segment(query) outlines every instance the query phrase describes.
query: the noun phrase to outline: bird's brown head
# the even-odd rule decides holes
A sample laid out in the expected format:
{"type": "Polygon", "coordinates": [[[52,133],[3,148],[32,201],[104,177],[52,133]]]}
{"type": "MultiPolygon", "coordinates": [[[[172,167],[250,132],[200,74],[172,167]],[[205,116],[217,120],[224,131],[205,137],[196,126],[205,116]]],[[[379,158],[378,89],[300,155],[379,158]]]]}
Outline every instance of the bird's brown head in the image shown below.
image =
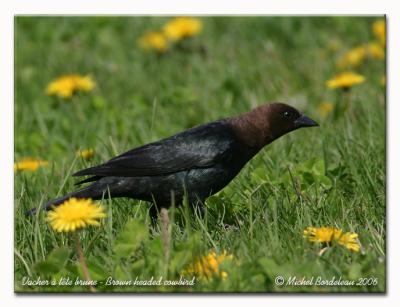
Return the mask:
{"type": "Polygon", "coordinates": [[[296,109],[288,105],[281,103],[273,103],[266,106],[265,114],[266,118],[266,122],[268,125],[267,129],[273,140],[287,133],[295,130],[301,128],[318,126],[318,123],[306,116],[302,114],[296,109]]]}
{"type": "Polygon", "coordinates": [[[304,115],[294,108],[283,103],[270,103],[256,108],[249,112],[240,116],[236,117],[231,120],[238,134],[238,136],[245,140],[252,146],[261,147],[290,132],[301,128],[319,126],[315,121],[304,115]]]}

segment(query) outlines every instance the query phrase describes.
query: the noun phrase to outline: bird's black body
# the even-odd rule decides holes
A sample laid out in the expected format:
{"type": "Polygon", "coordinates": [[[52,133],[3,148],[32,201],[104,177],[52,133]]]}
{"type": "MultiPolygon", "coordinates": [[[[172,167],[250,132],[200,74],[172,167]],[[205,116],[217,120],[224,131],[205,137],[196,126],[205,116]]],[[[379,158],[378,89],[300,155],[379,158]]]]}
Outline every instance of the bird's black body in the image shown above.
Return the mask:
{"type": "MultiPolygon", "coordinates": [[[[60,204],[71,197],[101,199],[105,197],[127,197],[152,202],[159,208],[163,207],[168,208],[173,200],[178,206],[186,193],[190,204],[201,204],[208,197],[224,188],[240,171],[247,162],[265,145],[282,135],[301,126],[282,129],[277,133],[269,133],[260,143],[244,141],[243,136],[247,131],[238,118],[237,124],[234,119],[225,119],[202,125],[182,132],[168,138],[133,149],[114,158],[103,164],[79,171],[73,176],[93,176],[80,182],[84,183],[91,182],[87,187],[52,201],[45,205],[47,209],[60,204]]],[[[281,104],[297,112],[296,118],[302,116],[295,109],[281,104]]],[[[307,126],[317,125],[311,119],[307,126]]],[[[248,125],[252,125],[249,120],[244,122],[248,125]]],[[[34,208],[30,213],[35,212],[34,208]]]]}

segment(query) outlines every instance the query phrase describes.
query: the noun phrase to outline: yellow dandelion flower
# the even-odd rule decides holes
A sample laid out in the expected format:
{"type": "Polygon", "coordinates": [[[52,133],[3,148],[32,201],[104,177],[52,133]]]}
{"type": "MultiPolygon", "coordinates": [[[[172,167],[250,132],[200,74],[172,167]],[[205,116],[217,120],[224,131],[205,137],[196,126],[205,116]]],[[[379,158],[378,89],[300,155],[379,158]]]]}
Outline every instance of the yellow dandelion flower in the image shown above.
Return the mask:
{"type": "Polygon", "coordinates": [[[333,108],[333,104],[328,102],[323,102],[318,105],[317,110],[319,114],[322,118],[325,118],[332,112],[333,108]]]}
{"type": "Polygon", "coordinates": [[[374,34],[378,39],[382,45],[385,45],[386,43],[386,24],[384,20],[378,20],[374,22],[372,28],[374,34]]]}
{"type": "Polygon", "coordinates": [[[366,49],[362,46],[360,46],[350,50],[338,59],[336,63],[337,67],[342,68],[344,68],[348,66],[357,66],[361,64],[365,59],[367,55],[366,49]]]}
{"type": "Polygon", "coordinates": [[[79,90],[85,92],[89,92],[93,90],[95,86],[95,82],[93,80],[90,76],[75,76],[75,84],[76,90],[79,90]]]}
{"type": "Polygon", "coordinates": [[[350,250],[357,252],[360,250],[360,246],[357,240],[358,238],[358,234],[354,233],[347,232],[341,236],[337,242],[341,245],[345,247],[350,250]]]}
{"type": "Polygon", "coordinates": [[[311,242],[328,244],[337,243],[341,245],[350,250],[358,252],[360,250],[360,246],[357,240],[358,234],[349,232],[345,233],[340,229],[333,227],[322,227],[318,228],[314,227],[307,227],[303,232],[303,237],[307,239],[311,242]]]}
{"type": "Polygon", "coordinates": [[[153,49],[161,53],[165,52],[167,50],[168,46],[167,38],[165,36],[162,32],[155,31],[151,31],[149,32],[148,32],[139,39],[139,44],[143,49],[148,50],[153,49]]]}
{"type": "Polygon", "coordinates": [[[95,153],[94,149],[90,148],[89,149],[81,150],[82,151],[77,151],[77,156],[82,158],[88,160],[94,157],[95,153]]]}
{"type": "Polygon", "coordinates": [[[71,198],[60,205],[53,210],[48,213],[47,220],[51,225],[53,229],[59,232],[72,232],[80,228],[84,228],[90,225],[94,225],[97,226],[101,224],[98,221],[98,220],[105,217],[104,208],[100,205],[95,203],[90,199],[83,199],[71,198]]]}
{"type": "Polygon", "coordinates": [[[375,42],[370,42],[364,46],[366,55],[374,59],[381,60],[383,60],[385,57],[385,51],[384,49],[379,43],[375,42]]]}
{"type": "Polygon", "coordinates": [[[202,24],[200,20],[195,18],[187,17],[177,17],[164,25],[163,30],[165,35],[170,39],[174,41],[177,41],[197,35],[202,29],[202,24]]]}
{"type": "Polygon", "coordinates": [[[212,250],[210,253],[198,259],[193,263],[188,266],[182,273],[184,275],[195,275],[201,278],[210,279],[216,276],[223,279],[227,278],[228,274],[227,272],[220,269],[220,264],[226,261],[231,261],[234,257],[231,255],[226,253],[226,251],[218,255],[212,250]]]}
{"type": "Polygon", "coordinates": [[[93,90],[95,86],[95,82],[93,80],[90,76],[70,75],[64,75],[51,82],[47,87],[46,92],[49,95],[56,95],[63,98],[70,98],[75,92],[80,91],[85,92],[89,92],[93,90]]]}
{"type": "Polygon", "coordinates": [[[336,65],[338,68],[353,67],[359,66],[365,59],[370,58],[381,60],[385,58],[385,51],[383,47],[379,43],[375,42],[371,42],[366,44],[356,47],[348,51],[344,54],[337,60],[336,65]]]}
{"type": "Polygon", "coordinates": [[[15,163],[14,164],[14,171],[24,171],[26,170],[31,171],[35,171],[40,167],[46,166],[48,165],[48,161],[32,158],[25,158],[19,162],[15,163]]]}
{"type": "Polygon", "coordinates": [[[351,72],[342,72],[326,82],[327,87],[331,89],[341,88],[344,89],[348,89],[353,86],[364,82],[365,81],[365,77],[361,75],[351,72]]]}
{"type": "Polygon", "coordinates": [[[308,238],[310,242],[327,243],[328,243],[340,237],[342,233],[342,230],[332,227],[323,227],[319,228],[311,227],[307,227],[303,232],[303,237],[308,238]]]}

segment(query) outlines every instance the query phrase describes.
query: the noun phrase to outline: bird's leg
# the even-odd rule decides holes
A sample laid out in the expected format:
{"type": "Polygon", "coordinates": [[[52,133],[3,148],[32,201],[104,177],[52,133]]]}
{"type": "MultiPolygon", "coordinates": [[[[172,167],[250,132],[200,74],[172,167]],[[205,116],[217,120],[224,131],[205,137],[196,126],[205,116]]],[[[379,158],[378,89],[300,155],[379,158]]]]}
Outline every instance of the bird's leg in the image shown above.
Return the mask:
{"type": "Polygon", "coordinates": [[[149,210],[150,219],[151,221],[151,225],[154,230],[156,230],[157,227],[159,211],[155,203],[153,203],[149,210]]]}
{"type": "Polygon", "coordinates": [[[169,261],[170,246],[169,227],[169,222],[168,209],[161,207],[160,214],[161,225],[161,229],[163,245],[164,254],[165,266],[166,268],[165,273],[167,273],[167,269],[169,261]]]}

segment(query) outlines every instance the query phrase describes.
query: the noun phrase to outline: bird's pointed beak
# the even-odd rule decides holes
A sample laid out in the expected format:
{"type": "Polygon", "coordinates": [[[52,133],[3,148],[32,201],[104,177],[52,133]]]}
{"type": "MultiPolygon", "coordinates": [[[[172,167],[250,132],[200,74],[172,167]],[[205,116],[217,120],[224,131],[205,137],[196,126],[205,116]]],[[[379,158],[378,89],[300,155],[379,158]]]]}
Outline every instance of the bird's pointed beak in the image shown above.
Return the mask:
{"type": "Polygon", "coordinates": [[[304,115],[301,115],[300,117],[295,120],[295,124],[297,128],[308,127],[319,126],[319,124],[313,120],[308,117],[304,115]]]}

